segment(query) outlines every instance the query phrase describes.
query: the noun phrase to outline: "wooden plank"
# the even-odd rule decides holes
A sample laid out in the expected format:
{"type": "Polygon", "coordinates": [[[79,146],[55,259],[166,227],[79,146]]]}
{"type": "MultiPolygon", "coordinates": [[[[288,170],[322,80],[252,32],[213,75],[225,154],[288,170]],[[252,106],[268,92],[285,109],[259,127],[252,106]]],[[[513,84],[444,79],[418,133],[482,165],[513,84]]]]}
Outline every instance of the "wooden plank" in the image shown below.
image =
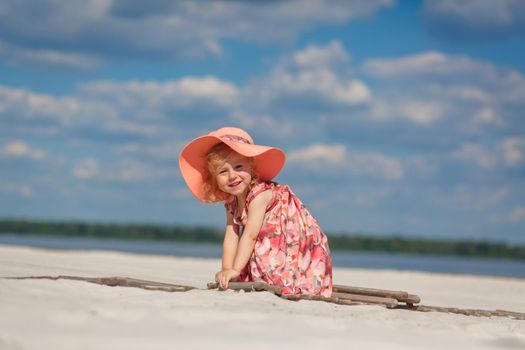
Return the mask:
{"type": "MultiPolygon", "coordinates": [[[[270,285],[264,282],[230,282],[228,285],[228,289],[237,290],[243,290],[248,292],[255,291],[268,291],[272,293],[280,295],[281,294],[281,290],[278,286],[270,285]]],[[[215,282],[211,282],[207,284],[208,289],[214,289],[219,288],[219,283],[215,282]]]]}
{"type": "Polygon", "coordinates": [[[378,289],[358,287],[347,286],[341,285],[333,285],[333,291],[337,293],[348,293],[352,294],[374,296],[378,297],[393,298],[401,302],[405,302],[411,304],[418,304],[421,300],[419,296],[413,294],[409,294],[404,291],[399,291],[378,289]]]}
{"type": "Polygon", "coordinates": [[[340,299],[349,299],[355,302],[367,303],[372,304],[381,304],[387,306],[388,308],[392,308],[397,307],[398,303],[397,299],[393,298],[385,297],[381,297],[368,295],[356,294],[346,293],[334,292],[331,297],[336,297],[340,299]]]}
{"type": "Polygon", "coordinates": [[[333,291],[337,293],[349,293],[359,295],[367,295],[372,296],[393,298],[399,300],[404,300],[408,299],[409,295],[406,291],[398,291],[378,289],[358,287],[347,286],[343,285],[333,285],[333,291]]]}
{"type": "Polygon", "coordinates": [[[408,304],[416,304],[420,303],[421,300],[419,296],[411,294],[409,294],[407,299],[403,300],[398,299],[398,301],[402,301],[407,303],[408,304]]]}
{"type": "Polygon", "coordinates": [[[53,280],[64,279],[80,281],[110,286],[132,287],[141,288],[149,290],[155,290],[173,292],[183,292],[195,289],[195,287],[173,284],[142,280],[125,277],[98,277],[94,278],[90,277],[84,277],[74,276],[61,275],[57,276],[39,276],[17,277],[3,277],[7,279],[48,279],[53,280]]]}

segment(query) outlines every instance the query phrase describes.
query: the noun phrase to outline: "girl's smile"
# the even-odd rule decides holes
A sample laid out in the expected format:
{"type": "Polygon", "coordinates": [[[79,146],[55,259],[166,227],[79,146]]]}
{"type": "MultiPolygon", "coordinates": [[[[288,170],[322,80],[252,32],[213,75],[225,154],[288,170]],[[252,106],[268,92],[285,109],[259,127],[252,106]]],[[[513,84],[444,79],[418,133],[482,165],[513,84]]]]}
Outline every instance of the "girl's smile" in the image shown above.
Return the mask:
{"type": "Polygon", "coordinates": [[[216,181],[219,189],[224,192],[239,197],[243,197],[249,189],[250,184],[252,180],[252,167],[247,158],[236,153],[232,153],[221,166],[216,169],[216,181]]]}

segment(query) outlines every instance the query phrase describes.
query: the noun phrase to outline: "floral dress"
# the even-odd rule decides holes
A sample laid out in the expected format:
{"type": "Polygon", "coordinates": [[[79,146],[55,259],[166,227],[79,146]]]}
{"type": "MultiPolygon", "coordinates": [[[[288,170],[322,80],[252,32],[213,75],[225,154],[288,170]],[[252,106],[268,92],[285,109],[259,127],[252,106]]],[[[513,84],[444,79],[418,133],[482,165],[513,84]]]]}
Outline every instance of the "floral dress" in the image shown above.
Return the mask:
{"type": "Polygon", "coordinates": [[[271,189],[274,197],[267,207],[262,226],[258,235],[253,252],[248,263],[242,272],[239,280],[247,282],[261,281],[281,287],[283,294],[305,294],[320,295],[328,297],[332,295],[332,265],[327,238],[316,221],[289,187],[272,182],[258,182],[248,193],[243,211],[239,214],[236,196],[224,204],[226,208],[233,216],[235,222],[241,229],[245,227],[247,220],[247,211],[251,200],[264,191],[271,189]]]}

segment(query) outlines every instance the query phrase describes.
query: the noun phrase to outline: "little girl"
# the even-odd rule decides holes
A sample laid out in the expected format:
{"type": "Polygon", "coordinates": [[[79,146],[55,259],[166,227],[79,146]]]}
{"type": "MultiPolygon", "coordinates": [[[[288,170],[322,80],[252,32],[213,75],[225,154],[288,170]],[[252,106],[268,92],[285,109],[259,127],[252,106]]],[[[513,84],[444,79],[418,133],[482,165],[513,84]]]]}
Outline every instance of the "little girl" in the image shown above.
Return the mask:
{"type": "Polygon", "coordinates": [[[179,157],[179,164],[184,180],[197,199],[206,203],[224,202],[226,210],[226,227],[223,246],[222,269],[216,274],[215,279],[222,288],[227,288],[229,281],[261,281],[281,287],[283,294],[310,294],[330,297],[332,292],[332,266],[327,238],[316,221],[288,186],[269,181],[278,174],[285,162],[284,152],[278,148],[255,145],[247,132],[237,128],[226,127],[197,138],[187,144],[183,149],[179,157]]]}

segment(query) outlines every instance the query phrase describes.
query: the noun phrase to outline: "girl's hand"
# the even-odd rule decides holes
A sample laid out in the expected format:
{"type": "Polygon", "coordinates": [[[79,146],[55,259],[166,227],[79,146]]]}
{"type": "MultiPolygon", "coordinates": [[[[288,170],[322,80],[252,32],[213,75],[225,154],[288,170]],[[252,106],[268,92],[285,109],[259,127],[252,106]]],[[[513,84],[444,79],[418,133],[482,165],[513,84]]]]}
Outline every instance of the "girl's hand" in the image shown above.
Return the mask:
{"type": "Polygon", "coordinates": [[[221,279],[221,277],[222,275],[225,270],[222,270],[218,272],[215,275],[215,282],[219,283],[221,279]]]}
{"type": "Polygon", "coordinates": [[[227,269],[229,270],[220,271],[220,272],[216,274],[216,280],[219,284],[222,289],[226,289],[228,288],[228,284],[231,280],[235,279],[240,276],[240,271],[239,271],[232,269],[227,269]]]}

